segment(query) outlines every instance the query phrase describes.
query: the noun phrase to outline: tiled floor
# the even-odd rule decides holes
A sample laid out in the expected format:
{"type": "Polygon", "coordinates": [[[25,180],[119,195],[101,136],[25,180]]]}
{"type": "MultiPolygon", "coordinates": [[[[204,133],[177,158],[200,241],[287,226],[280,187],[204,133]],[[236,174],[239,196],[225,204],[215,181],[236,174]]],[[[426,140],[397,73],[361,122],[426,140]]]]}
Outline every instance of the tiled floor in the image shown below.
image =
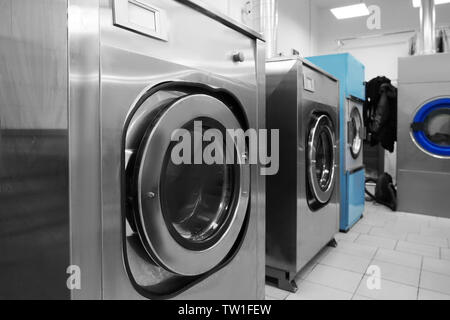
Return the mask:
{"type": "Polygon", "coordinates": [[[298,293],[292,294],[267,285],[266,289],[266,297],[270,300],[415,300],[450,300],[450,219],[446,219],[403,213],[395,213],[382,206],[367,202],[364,218],[347,234],[340,233],[335,237],[339,244],[337,248],[326,248],[297,276],[298,293]]]}

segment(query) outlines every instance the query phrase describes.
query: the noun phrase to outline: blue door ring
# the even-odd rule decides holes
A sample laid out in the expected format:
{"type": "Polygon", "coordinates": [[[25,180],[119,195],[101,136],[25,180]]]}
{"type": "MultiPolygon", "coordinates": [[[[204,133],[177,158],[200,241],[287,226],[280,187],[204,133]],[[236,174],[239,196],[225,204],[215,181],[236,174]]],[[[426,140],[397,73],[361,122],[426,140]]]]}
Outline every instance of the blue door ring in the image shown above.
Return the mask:
{"type": "Polygon", "coordinates": [[[433,112],[440,109],[450,109],[450,98],[442,98],[430,102],[424,105],[417,113],[414,119],[414,123],[412,124],[413,132],[414,137],[417,143],[426,151],[439,156],[450,157],[450,146],[441,146],[436,144],[429,140],[424,131],[423,124],[426,120],[429,115],[433,112]]]}

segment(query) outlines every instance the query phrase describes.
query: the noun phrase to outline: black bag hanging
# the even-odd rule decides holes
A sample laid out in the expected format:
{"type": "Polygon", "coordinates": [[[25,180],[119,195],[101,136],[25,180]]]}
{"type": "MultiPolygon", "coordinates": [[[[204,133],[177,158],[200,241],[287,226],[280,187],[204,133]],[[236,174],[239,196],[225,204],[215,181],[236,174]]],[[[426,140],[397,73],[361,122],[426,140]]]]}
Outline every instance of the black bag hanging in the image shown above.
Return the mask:
{"type": "Polygon", "coordinates": [[[364,106],[364,118],[365,126],[367,129],[367,139],[373,147],[380,143],[384,148],[392,153],[394,150],[395,143],[397,140],[397,88],[394,87],[389,79],[385,77],[378,77],[373,79],[366,84],[366,100],[364,106]]]}

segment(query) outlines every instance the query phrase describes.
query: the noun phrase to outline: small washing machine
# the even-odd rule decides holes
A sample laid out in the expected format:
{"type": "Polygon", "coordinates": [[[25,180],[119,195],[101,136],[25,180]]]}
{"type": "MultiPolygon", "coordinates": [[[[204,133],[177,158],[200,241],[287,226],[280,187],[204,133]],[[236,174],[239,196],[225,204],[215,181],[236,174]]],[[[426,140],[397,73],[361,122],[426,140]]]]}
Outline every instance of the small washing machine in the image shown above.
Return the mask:
{"type": "Polygon", "coordinates": [[[278,174],[267,177],[267,219],[266,280],[284,290],[294,292],[298,289],[294,279],[302,268],[328,244],[335,244],[334,237],[339,229],[339,84],[336,79],[309,62],[298,58],[277,58],[266,62],[267,82],[267,122],[269,129],[280,131],[280,165],[278,174]]]}
{"type": "Polygon", "coordinates": [[[347,232],[362,218],[365,207],[365,169],[363,163],[363,146],[364,134],[362,105],[362,101],[365,100],[365,66],[350,54],[344,53],[342,54],[336,54],[312,57],[306,58],[311,62],[322,68],[340,80],[340,133],[342,138],[340,144],[340,158],[341,162],[340,171],[340,195],[341,199],[340,214],[340,231],[347,232]]]}
{"type": "Polygon", "coordinates": [[[402,211],[450,218],[450,199],[447,194],[450,189],[450,54],[443,54],[429,55],[400,58],[399,63],[398,153],[398,169],[397,173],[398,189],[398,210],[402,211]]]}
{"type": "MultiPolygon", "coordinates": [[[[264,44],[259,34],[202,5],[201,1],[149,0],[94,0],[14,1],[3,2],[0,17],[10,22],[0,38],[0,74],[0,130],[0,167],[2,174],[0,205],[0,237],[9,239],[0,243],[0,299],[39,299],[264,299],[264,215],[265,209],[264,184],[259,165],[250,165],[247,143],[226,144],[217,138],[222,151],[234,155],[235,162],[207,165],[204,159],[176,163],[172,156],[176,145],[172,135],[180,130],[194,136],[210,129],[226,140],[229,129],[244,130],[265,128],[264,44]],[[23,199],[26,205],[17,204],[17,199],[23,199]]],[[[193,154],[203,154],[202,136],[199,143],[193,143],[193,154]]]]}

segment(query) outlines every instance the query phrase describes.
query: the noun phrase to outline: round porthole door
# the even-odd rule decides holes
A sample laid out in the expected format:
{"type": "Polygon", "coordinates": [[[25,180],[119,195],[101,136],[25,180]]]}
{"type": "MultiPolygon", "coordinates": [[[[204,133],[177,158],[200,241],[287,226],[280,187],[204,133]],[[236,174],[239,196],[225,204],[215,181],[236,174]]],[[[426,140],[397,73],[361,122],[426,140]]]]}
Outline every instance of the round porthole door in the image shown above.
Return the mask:
{"type": "Polygon", "coordinates": [[[332,197],[334,189],[336,177],[336,172],[335,168],[336,162],[336,142],[333,123],[327,115],[313,115],[313,124],[309,133],[308,146],[308,178],[310,188],[315,199],[322,205],[328,203],[332,197]]]}
{"type": "Polygon", "coordinates": [[[423,151],[432,156],[446,158],[450,158],[450,98],[442,98],[428,103],[421,107],[414,117],[414,120],[411,126],[412,130],[412,137],[417,146],[423,151]]]}
{"type": "Polygon", "coordinates": [[[133,222],[145,249],[154,262],[170,272],[181,276],[197,276],[208,272],[220,264],[228,255],[237,241],[247,215],[250,195],[250,168],[248,163],[246,146],[238,144],[230,135],[229,130],[243,129],[235,115],[222,101],[204,94],[193,94],[176,99],[163,106],[150,123],[134,155],[133,170],[128,170],[133,208],[133,222]],[[211,159],[205,158],[206,151],[210,146],[215,146],[211,159]]]}
{"type": "Polygon", "coordinates": [[[351,156],[352,154],[353,159],[357,159],[360,155],[362,151],[363,145],[364,129],[362,116],[360,110],[355,106],[352,110],[350,114],[350,120],[348,124],[348,140],[351,156]]]}

